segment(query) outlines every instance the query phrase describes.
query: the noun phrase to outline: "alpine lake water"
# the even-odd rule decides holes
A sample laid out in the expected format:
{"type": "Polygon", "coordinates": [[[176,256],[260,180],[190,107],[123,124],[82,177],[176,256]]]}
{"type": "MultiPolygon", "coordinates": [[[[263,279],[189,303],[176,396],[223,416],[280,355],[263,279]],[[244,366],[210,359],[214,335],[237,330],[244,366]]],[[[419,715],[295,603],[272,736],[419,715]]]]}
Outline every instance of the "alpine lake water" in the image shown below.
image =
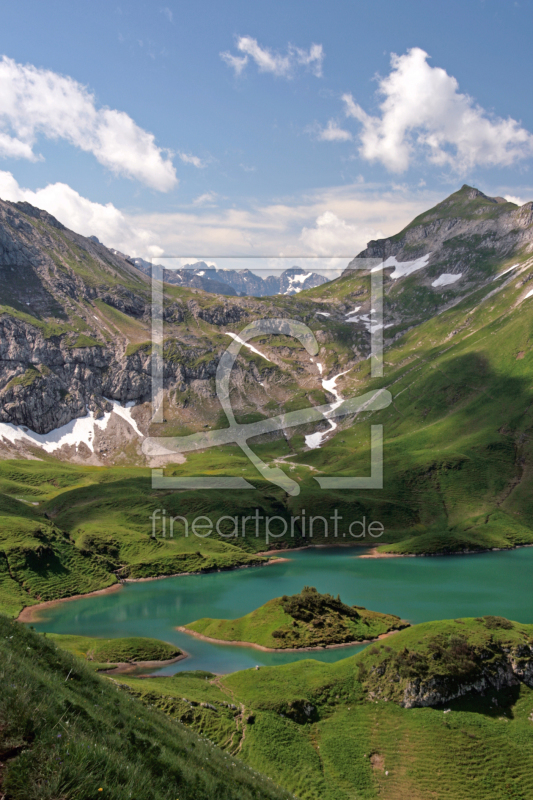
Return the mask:
{"type": "Polygon", "coordinates": [[[179,671],[200,669],[222,674],[261,665],[277,665],[310,658],[331,663],[359,652],[365,645],[309,652],[264,652],[252,648],[209,643],[177,631],[175,627],[203,617],[232,619],[245,615],[274,597],[300,592],[305,584],[341,597],[344,603],[361,605],[373,610],[395,614],[414,623],[450,618],[498,615],[524,623],[533,623],[533,548],[455,556],[364,559],[358,557],[367,551],[359,548],[314,548],[281,554],[289,560],[267,566],[125,584],[119,591],[63,602],[43,610],[41,621],[34,623],[35,630],[100,637],[149,636],[173,643],[191,656],[159,671],[157,675],[168,675],[179,671]]]}

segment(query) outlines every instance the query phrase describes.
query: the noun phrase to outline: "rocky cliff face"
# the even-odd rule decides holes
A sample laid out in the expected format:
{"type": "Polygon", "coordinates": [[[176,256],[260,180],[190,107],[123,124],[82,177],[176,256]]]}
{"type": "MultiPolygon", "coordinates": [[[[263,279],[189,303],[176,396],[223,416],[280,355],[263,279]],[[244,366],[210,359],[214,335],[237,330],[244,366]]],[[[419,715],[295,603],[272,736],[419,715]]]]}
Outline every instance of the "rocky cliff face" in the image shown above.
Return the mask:
{"type": "MultiPolygon", "coordinates": [[[[99,421],[113,410],[112,402],[136,404],[133,414],[138,423],[128,431],[147,433],[150,422],[152,352],[151,280],[125,257],[104,247],[97,240],[76,235],[47,213],[23,203],[0,202],[0,423],[22,426],[43,436],[76,420],[91,417],[99,421]]],[[[239,330],[254,319],[269,317],[291,317],[311,323],[323,341],[312,301],[285,299],[279,302],[242,297],[216,296],[191,287],[166,286],[164,294],[164,362],[165,414],[170,423],[199,429],[215,423],[222,411],[215,394],[214,381],[218,360],[231,341],[226,330],[239,330]]],[[[271,351],[268,345],[264,360],[244,348],[234,370],[235,408],[255,412],[269,403],[278,405],[292,398],[302,385],[320,389],[320,378],[315,364],[285,346],[271,351]]]]}
{"type": "Polygon", "coordinates": [[[533,689],[533,644],[500,649],[496,659],[494,652],[486,651],[480,654],[479,673],[475,678],[463,681],[454,677],[435,677],[428,680],[416,679],[407,683],[400,705],[407,708],[443,705],[455,699],[473,693],[484,693],[492,689],[497,691],[524,683],[533,689]],[[484,659],[491,662],[486,665],[482,664],[484,659]]]}
{"type": "Polygon", "coordinates": [[[499,197],[488,197],[475,188],[466,186],[429,211],[419,216],[402,231],[394,236],[384,239],[371,241],[356,258],[377,258],[385,260],[393,256],[402,263],[432,253],[427,266],[437,265],[447,268],[451,274],[472,269],[485,259],[499,260],[514,255],[533,253],[533,202],[529,202],[520,207],[499,197]]]}
{"type": "Polygon", "coordinates": [[[473,620],[460,620],[426,623],[414,627],[409,631],[398,634],[391,643],[392,647],[371,648],[361,660],[360,676],[371,700],[390,700],[406,708],[442,705],[463,696],[498,691],[524,683],[533,689],[533,626],[514,623],[500,617],[489,616],[473,620]]]}

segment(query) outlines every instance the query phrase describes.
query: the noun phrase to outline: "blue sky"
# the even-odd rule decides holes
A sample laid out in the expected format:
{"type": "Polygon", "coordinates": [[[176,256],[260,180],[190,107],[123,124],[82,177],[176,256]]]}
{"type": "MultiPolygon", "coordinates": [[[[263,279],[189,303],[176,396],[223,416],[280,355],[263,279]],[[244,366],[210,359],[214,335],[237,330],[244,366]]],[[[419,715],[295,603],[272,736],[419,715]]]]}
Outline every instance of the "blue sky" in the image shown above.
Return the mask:
{"type": "Polygon", "coordinates": [[[390,0],[314,2],[212,2],[99,2],[17,0],[0,8],[0,93],[0,195],[5,199],[26,199],[51,211],[69,226],[136,255],[178,254],[355,254],[372,237],[394,233],[413,216],[467,182],[488,193],[510,195],[522,202],[532,199],[533,111],[531,100],[531,56],[532,1],[475,0],[441,3],[390,0]]]}

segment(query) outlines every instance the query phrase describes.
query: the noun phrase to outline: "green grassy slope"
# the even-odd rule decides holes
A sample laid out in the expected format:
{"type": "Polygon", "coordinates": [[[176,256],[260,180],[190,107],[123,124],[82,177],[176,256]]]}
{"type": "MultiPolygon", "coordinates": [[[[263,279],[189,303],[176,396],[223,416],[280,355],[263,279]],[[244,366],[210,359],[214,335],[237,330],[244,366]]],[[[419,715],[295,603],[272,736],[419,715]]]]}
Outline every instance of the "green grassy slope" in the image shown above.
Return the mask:
{"type": "MultiPolygon", "coordinates": [[[[396,687],[423,674],[450,688],[452,681],[467,683],[496,666],[495,653],[533,647],[533,627],[489,617],[422,624],[403,631],[353,657],[329,664],[308,660],[277,667],[262,667],[219,677],[190,673],[182,677],[142,680],[124,677],[134,695],[207,735],[231,753],[238,752],[251,767],[262,770],[299,797],[309,800],[348,800],[377,798],[426,800],[434,796],[444,800],[489,800],[507,797],[525,799],[533,796],[533,782],[530,765],[533,754],[533,690],[523,682],[499,690],[489,687],[433,707],[402,708],[396,687]],[[406,670],[397,685],[389,666],[401,654],[400,670],[406,670]],[[467,664],[472,653],[477,661],[473,673],[467,664]]],[[[525,660],[531,665],[531,650],[525,660]]]]}
{"type": "Polygon", "coordinates": [[[244,617],[234,620],[201,619],[185,625],[183,629],[216,639],[251,643],[274,649],[285,649],[332,645],[373,639],[392,630],[398,630],[408,625],[396,616],[369,611],[359,606],[350,607],[328,594],[320,594],[312,587],[305,587],[299,595],[273,599],[244,617]]]}
{"type": "MultiPolygon", "coordinates": [[[[394,400],[387,410],[359,416],[350,427],[342,427],[322,448],[292,459],[310,464],[325,474],[347,475],[369,475],[369,423],[384,425],[384,490],[352,492],[353,517],[380,521],[386,526],[382,541],[399,544],[390,550],[398,552],[442,552],[504,547],[533,543],[533,508],[530,503],[532,454],[530,443],[532,395],[530,381],[533,358],[533,300],[524,298],[533,272],[531,268],[497,293],[480,292],[400,338],[385,354],[384,378],[371,380],[367,364],[356,369],[339,385],[344,396],[382,387],[389,388],[394,400]]],[[[348,493],[332,490],[324,493],[324,515],[335,507],[348,510],[348,493]]],[[[287,502],[294,513],[312,503],[311,489],[304,486],[301,495],[287,502]]]]}
{"type": "MultiPolygon", "coordinates": [[[[237,542],[217,536],[205,539],[185,535],[184,525],[176,521],[173,538],[152,537],[151,513],[163,506],[170,514],[183,516],[191,521],[198,515],[211,512],[215,519],[235,511],[239,498],[234,501],[222,492],[215,492],[210,505],[201,502],[194,492],[174,493],[169,496],[151,491],[150,470],[138,468],[98,468],[69,465],[51,459],[46,462],[24,461],[0,461],[0,610],[16,616],[24,606],[108,587],[123,579],[232,568],[241,565],[265,563],[266,559],[256,554],[265,544],[253,536],[237,542]]],[[[248,497],[240,499],[242,514],[254,514],[255,507],[248,497]]],[[[274,514],[279,505],[275,497],[264,501],[274,514]]],[[[219,528],[222,532],[232,524],[227,522],[219,528]]]]}
{"type": "Polygon", "coordinates": [[[279,800],[291,796],[238,760],[228,757],[209,742],[154,709],[146,708],[112,682],[96,675],[79,660],[57,648],[54,642],[0,616],[0,762],[0,793],[11,800],[93,800],[98,797],[114,800],[219,800],[279,800]]]}

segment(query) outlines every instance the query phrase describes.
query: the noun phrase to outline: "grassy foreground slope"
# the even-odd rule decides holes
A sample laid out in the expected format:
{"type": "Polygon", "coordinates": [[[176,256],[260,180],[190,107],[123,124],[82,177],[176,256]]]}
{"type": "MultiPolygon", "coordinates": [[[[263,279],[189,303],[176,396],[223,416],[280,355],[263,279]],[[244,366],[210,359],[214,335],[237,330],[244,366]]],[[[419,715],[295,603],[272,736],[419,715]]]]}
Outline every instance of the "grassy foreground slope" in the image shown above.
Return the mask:
{"type": "Polygon", "coordinates": [[[383,798],[390,800],[493,800],[500,797],[527,800],[533,796],[533,776],[530,768],[533,750],[533,627],[491,617],[453,620],[416,625],[349,658],[330,664],[308,660],[282,666],[252,669],[220,677],[192,673],[148,680],[124,677],[134,695],[205,734],[230,753],[238,753],[250,766],[267,774],[304,800],[347,800],[383,798]],[[417,707],[401,706],[408,683],[418,687],[433,680],[433,695],[420,693],[417,707]],[[464,695],[449,699],[462,690],[464,695]]]}
{"type": "Polygon", "coordinates": [[[361,606],[348,606],[329,594],[321,594],[313,587],[305,587],[300,594],[273,599],[244,617],[234,620],[223,620],[204,618],[185,625],[182,629],[215,639],[231,642],[243,642],[275,649],[288,649],[312,647],[323,647],[345,643],[374,639],[385,633],[407,627],[407,623],[392,615],[369,611],[361,606]]]}
{"type": "Polygon", "coordinates": [[[83,662],[57,648],[54,642],[0,616],[0,763],[0,794],[12,800],[93,800],[98,797],[114,800],[233,800],[279,800],[291,796],[267,779],[252,771],[238,759],[231,759],[207,741],[154,709],[146,708],[111,682],[94,674],[83,662]]]}

